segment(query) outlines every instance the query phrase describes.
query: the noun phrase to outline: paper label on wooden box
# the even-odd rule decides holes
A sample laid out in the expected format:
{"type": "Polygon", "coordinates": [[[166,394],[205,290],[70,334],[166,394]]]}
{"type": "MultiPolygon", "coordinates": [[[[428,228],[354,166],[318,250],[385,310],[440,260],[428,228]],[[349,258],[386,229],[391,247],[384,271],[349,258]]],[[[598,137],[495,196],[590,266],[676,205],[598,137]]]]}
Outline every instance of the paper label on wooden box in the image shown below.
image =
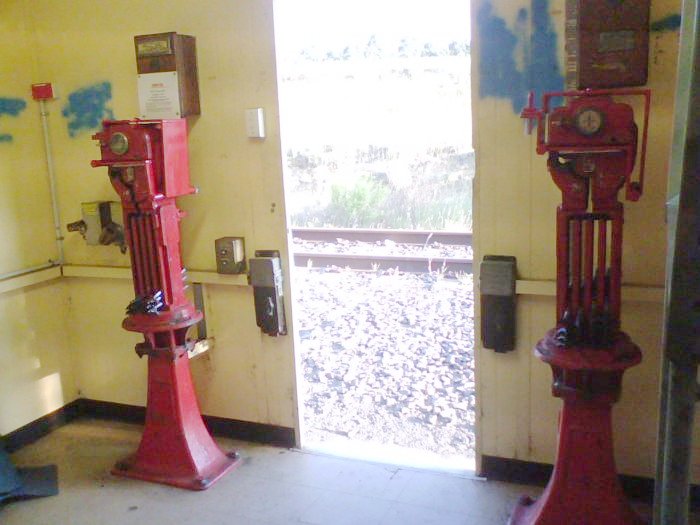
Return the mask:
{"type": "Polygon", "coordinates": [[[138,75],[138,89],[140,112],[140,117],[144,119],[159,119],[180,118],[180,102],[177,72],[169,71],[171,72],[162,72],[143,74],[138,75]]]}

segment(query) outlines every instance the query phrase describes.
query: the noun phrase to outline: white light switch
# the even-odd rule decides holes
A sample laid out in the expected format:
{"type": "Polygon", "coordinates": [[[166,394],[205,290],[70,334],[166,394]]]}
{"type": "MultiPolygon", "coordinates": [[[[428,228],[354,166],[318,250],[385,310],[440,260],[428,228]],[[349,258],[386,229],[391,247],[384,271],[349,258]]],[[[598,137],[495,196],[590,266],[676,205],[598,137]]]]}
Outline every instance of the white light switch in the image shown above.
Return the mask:
{"type": "Polygon", "coordinates": [[[250,138],[265,138],[264,113],[263,108],[245,109],[246,128],[247,136],[250,138]]]}

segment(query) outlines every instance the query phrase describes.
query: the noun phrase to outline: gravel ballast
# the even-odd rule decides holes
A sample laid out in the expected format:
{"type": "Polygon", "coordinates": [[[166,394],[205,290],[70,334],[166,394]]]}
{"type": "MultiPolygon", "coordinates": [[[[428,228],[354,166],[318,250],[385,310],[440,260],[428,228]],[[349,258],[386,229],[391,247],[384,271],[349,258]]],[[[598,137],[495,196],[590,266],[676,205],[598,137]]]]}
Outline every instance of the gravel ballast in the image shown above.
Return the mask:
{"type": "Polygon", "coordinates": [[[307,441],[319,442],[342,435],[355,440],[408,447],[450,456],[456,455],[474,457],[474,429],[473,286],[471,273],[449,279],[438,272],[416,274],[385,270],[365,272],[334,268],[325,269],[297,268],[294,273],[295,303],[295,324],[299,333],[303,378],[300,388],[307,441]]]}

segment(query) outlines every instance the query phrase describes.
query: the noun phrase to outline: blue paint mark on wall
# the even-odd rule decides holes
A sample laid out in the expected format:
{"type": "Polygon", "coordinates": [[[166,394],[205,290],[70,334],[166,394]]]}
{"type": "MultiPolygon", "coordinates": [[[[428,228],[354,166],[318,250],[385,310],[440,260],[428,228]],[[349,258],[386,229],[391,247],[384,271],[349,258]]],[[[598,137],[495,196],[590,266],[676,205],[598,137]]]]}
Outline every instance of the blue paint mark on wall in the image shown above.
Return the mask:
{"type": "Polygon", "coordinates": [[[27,104],[25,100],[18,98],[0,98],[0,116],[7,115],[15,117],[19,115],[19,113],[25,109],[27,104]]]}
{"type": "Polygon", "coordinates": [[[500,98],[507,98],[511,100],[514,110],[519,111],[524,104],[526,99],[524,88],[523,74],[517,69],[515,59],[515,51],[518,38],[507,28],[505,20],[493,14],[493,9],[490,2],[484,2],[477,14],[477,22],[481,38],[480,50],[480,73],[479,94],[481,98],[489,96],[500,98]]]}
{"type": "Polygon", "coordinates": [[[549,13],[549,0],[532,0],[533,30],[531,40],[531,48],[530,59],[527,65],[528,79],[528,90],[534,90],[538,101],[544,92],[559,91],[564,88],[564,77],[560,71],[557,53],[557,36],[554,30],[549,13]]]}
{"type": "MultiPolygon", "coordinates": [[[[530,55],[530,40],[529,35],[530,31],[529,26],[529,13],[527,9],[521,7],[518,11],[515,23],[513,28],[513,32],[517,41],[514,55],[516,66],[521,68],[528,63],[528,58],[530,55]]],[[[527,80],[525,76],[522,76],[523,83],[527,80]]]]}
{"type": "Polygon", "coordinates": [[[558,91],[564,89],[564,78],[559,66],[556,42],[557,38],[549,12],[549,0],[531,0],[532,32],[530,38],[526,38],[526,24],[528,17],[528,9],[522,8],[518,11],[515,26],[511,31],[504,19],[495,14],[490,1],[484,2],[477,14],[477,19],[481,41],[479,94],[482,98],[490,96],[509,99],[515,112],[519,113],[526,103],[528,91],[534,90],[538,100],[545,91],[558,91]],[[522,66],[518,67],[515,58],[522,54],[522,66]]]}
{"type": "Polygon", "coordinates": [[[679,29],[681,24],[681,14],[673,14],[651,23],[650,27],[651,31],[657,31],[661,32],[668,31],[675,31],[679,29]]]}
{"type": "MultiPolygon", "coordinates": [[[[13,117],[16,117],[26,108],[27,104],[25,100],[18,98],[4,98],[0,97],[0,117],[5,115],[13,117]]],[[[12,134],[0,133],[0,143],[12,142],[13,138],[12,134]]]]}
{"type": "Polygon", "coordinates": [[[107,107],[107,103],[112,99],[111,86],[110,82],[104,82],[85,87],[71,93],[68,97],[68,102],[64,107],[62,113],[68,120],[68,132],[71,137],[75,137],[80,132],[86,130],[93,130],[99,128],[102,119],[114,119],[113,111],[107,107]]]}
{"type": "Polygon", "coordinates": [[[528,12],[526,8],[519,8],[517,16],[517,20],[519,23],[523,23],[527,21],[528,16],[528,12]]]}

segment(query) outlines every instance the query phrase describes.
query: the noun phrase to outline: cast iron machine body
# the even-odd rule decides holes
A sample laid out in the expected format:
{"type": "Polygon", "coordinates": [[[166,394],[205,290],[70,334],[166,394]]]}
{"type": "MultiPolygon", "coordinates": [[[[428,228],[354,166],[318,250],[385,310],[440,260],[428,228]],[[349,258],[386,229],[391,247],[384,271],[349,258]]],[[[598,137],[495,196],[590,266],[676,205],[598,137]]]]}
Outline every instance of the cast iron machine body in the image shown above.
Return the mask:
{"type": "Polygon", "coordinates": [[[143,333],[144,341],[136,345],[137,355],[148,357],[148,398],[145,430],[137,452],[114,467],[115,474],[197,490],[205,489],[238,463],[237,453],[224,454],[215,443],[203,423],[192,382],[187,351],[191,344],[186,337],[189,328],[203,318],[185,294],[185,271],[181,264],[179,223],[184,213],[177,208],[175,198],[195,192],[190,184],[187,142],[187,125],[185,119],[103,121],[103,130],[92,137],[100,142],[101,160],[92,161],[92,167],[107,166],[109,179],[122,201],[125,235],[131,259],[135,298],[127,307],[127,315],[122,325],[126,330],[143,333]]]}
{"type": "Polygon", "coordinates": [[[536,501],[522,498],[510,519],[513,524],[559,525],[565,523],[605,525],[643,523],[627,503],[619,483],[614,463],[611,416],[612,405],[619,399],[623,372],[641,361],[641,351],[620,328],[622,256],[623,205],[618,199],[618,193],[624,187],[627,200],[636,201],[642,195],[650,96],[649,89],[629,90],[591,90],[548,93],[543,96],[543,109],[535,109],[532,94],[521,116],[537,124],[537,153],[548,155],[547,168],[562,194],[562,202],[557,211],[557,267],[556,324],[535,347],[536,355],[551,366],[553,375],[552,392],[564,402],[559,422],[559,441],[554,471],[545,492],[536,501]],[[638,176],[633,180],[637,151],[638,131],[632,106],[612,98],[623,95],[644,97],[644,118],[638,176]],[[551,98],[564,97],[567,104],[550,109],[551,98]]]}

